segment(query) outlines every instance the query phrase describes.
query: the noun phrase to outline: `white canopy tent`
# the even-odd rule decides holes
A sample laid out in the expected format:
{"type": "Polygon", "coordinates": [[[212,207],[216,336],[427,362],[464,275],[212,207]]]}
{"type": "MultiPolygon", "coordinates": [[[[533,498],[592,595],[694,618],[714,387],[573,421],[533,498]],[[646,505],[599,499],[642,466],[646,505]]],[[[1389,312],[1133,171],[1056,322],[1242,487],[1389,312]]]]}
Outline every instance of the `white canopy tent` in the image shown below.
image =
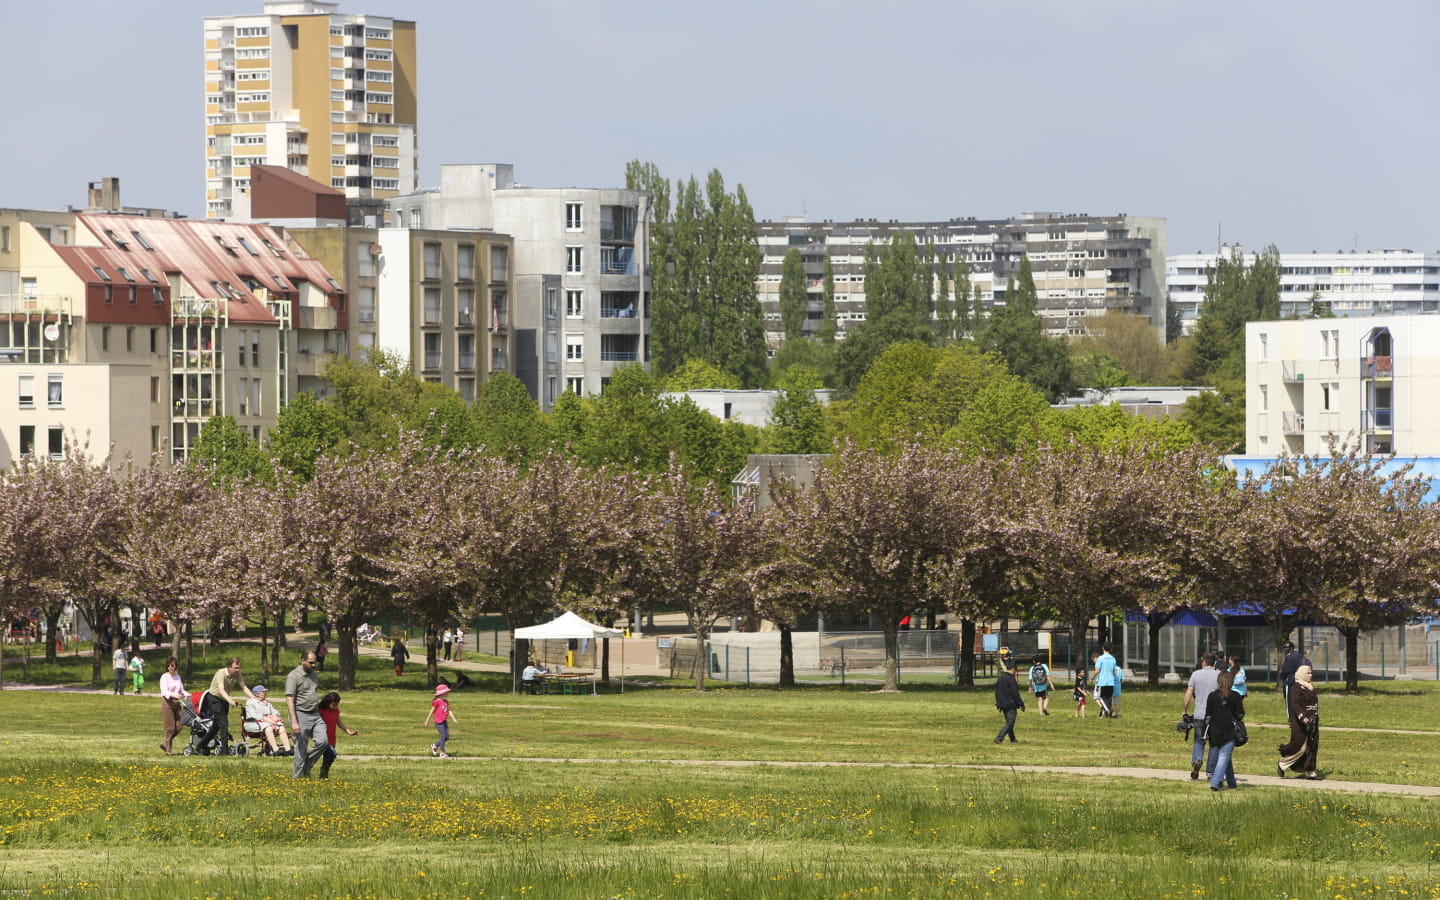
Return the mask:
{"type": "MultiPolygon", "coordinates": [[[[539,640],[570,640],[619,638],[625,636],[622,631],[592,623],[571,612],[567,611],[558,617],[547,623],[514,629],[513,634],[514,639],[539,640]]],[[[624,689],[624,644],[622,640],[621,649],[621,662],[620,687],[622,694],[624,689]]]]}

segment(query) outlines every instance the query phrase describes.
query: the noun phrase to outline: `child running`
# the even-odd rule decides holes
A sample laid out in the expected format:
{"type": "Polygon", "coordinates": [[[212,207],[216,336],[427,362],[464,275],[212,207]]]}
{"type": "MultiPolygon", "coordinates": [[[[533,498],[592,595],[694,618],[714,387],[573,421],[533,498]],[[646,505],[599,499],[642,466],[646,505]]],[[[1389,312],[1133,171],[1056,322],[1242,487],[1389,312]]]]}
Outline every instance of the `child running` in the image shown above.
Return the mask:
{"type": "Polygon", "coordinates": [[[328,744],[325,748],[321,768],[318,776],[321,780],[327,778],[330,767],[337,756],[338,731],[342,731],[352,736],[358,735],[358,730],[347,727],[340,717],[339,705],[341,701],[340,694],[331,691],[322,699],[317,707],[317,713],[325,725],[328,744]]]}
{"type": "Polygon", "coordinates": [[[429,714],[427,715],[426,724],[434,723],[438,733],[438,741],[431,746],[432,757],[448,758],[445,748],[449,735],[449,725],[453,722],[459,723],[450,708],[445,696],[451,691],[447,684],[442,683],[436,687],[429,714]]]}
{"type": "Polygon", "coordinates": [[[1073,698],[1077,704],[1075,713],[1075,717],[1085,717],[1088,689],[1088,674],[1084,668],[1075,669],[1075,682],[1073,692],[1073,698]]]}

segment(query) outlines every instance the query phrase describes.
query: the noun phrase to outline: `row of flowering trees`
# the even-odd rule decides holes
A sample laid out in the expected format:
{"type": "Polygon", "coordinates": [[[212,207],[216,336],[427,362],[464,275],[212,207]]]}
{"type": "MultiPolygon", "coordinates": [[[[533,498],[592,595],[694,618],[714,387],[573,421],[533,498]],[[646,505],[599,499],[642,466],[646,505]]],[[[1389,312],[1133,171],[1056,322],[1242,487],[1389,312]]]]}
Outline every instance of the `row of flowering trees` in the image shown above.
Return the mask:
{"type": "MultiPolygon", "coordinates": [[[[1102,447],[1071,444],[999,457],[915,446],[888,455],[847,446],[821,467],[809,489],[776,488],[772,504],[734,501],[710,481],[689,478],[678,464],[653,475],[590,466],[566,454],[550,454],[520,465],[476,451],[436,448],[407,433],[388,452],[324,454],[307,482],[281,477],[231,482],[200,466],[156,466],[113,473],[76,455],[61,462],[25,460],[0,482],[0,600],[6,613],[39,609],[52,629],[67,602],[98,623],[124,604],[158,610],[181,623],[227,615],[274,619],[313,609],[335,622],[341,686],[353,687],[357,628],[378,613],[397,613],[433,628],[481,612],[504,615],[512,626],[532,624],[563,608],[612,622],[626,609],[684,608],[700,647],[720,617],[761,615],[788,629],[813,611],[873,616],[885,630],[887,687],[896,688],[899,621],[920,609],[948,611],[962,622],[962,653],[972,651],[975,622],[1000,615],[1056,619],[1072,627],[1081,646],[1090,620],[1130,607],[1144,610],[1154,634],[1180,609],[1252,606],[1284,637],[1301,619],[1335,623],[1347,637],[1347,684],[1356,685],[1355,640],[1360,632],[1430,612],[1440,591],[1440,520],[1425,500],[1428,483],[1351,452],[1289,462],[1261,477],[1238,482],[1205,452],[1140,442],[1102,447]]],[[[1151,640],[1150,678],[1158,679],[1158,641],[1151,640]]]]}

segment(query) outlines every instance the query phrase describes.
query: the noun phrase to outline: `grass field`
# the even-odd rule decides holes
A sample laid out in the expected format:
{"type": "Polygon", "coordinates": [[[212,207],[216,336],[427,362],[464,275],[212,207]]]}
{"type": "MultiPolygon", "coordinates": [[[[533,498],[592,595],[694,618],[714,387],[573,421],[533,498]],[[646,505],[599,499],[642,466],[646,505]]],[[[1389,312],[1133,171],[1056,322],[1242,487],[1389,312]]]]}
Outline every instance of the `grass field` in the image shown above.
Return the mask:
{"type": "MultiPolygon", "coordinates": [[[[793,690],[644,688],[599,696],[512,697],[496,675],[451,696],[458,718],[447,761],[429,758],[428,693],[418,672],[397,682],[382,660],[366,658],[342,714],[362,734],[345,738],[330,781],[292,781],[289,760],[165,757],[159,753],[158,698],[144,697],[13,690],[0,693],[0,894],[94,897],[607,898],[1054,897],[1440,897],[1440,818],[1434,798],[1369,795],[1291,784],[1243,786],[1246,776],[1273,774],[1274,748],[1283,738],[1283,713],[1273,690],[1256,684],[1247,706],[1253,741],[1236,753],[1242,789],[1213,796],[1203,783],[959,768],[967,764],[1039,763],[1184,769],[1190,752],[1174,729],[1182,692],[1127,686],[1119,720],[1073,719],[1069,702],[1053,704],[1051,717],[1022,713],[1017,747],[990,743],[1000,723],[989,691],[925,685],[897,694],[813,686],[793,690]],[[764,766],[764,762],[939,764],[935,767],[764,766]],[[663,761],[750,760],[758,766],[726,767],[663,761]],[[539,762],[553,757],[608,761],[594,763],[539,762]]],[[[1384,682],[1353,697],[1322,690],[1322,770],[1330,780],[1440,785],[1436,736],[1338,730],[1396,728],[1440,733],[1440,693],[1433,684],[1384,682]]]]}

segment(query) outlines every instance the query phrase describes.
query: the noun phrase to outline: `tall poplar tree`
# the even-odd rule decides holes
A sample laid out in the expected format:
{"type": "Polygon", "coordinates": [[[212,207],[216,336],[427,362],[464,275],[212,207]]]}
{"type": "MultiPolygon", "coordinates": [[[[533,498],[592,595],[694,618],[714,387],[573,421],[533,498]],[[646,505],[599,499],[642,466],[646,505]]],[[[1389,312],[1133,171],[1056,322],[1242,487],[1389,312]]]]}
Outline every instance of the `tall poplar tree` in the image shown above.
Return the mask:
{"type": "Polygon", "coordinates": [[[957,260],[954,269],[954,330],[957,338],[962,339],[970,337],[972,329],[972,320],[970,304],[971,285],[969,265],[963,260],[957,260]]]}
{"type": "Polygon", "coordinates": [[[1017,277],[1007,281],[1006,304],[992,311],[983,328],[977,328],[977,339],[983,349],[989,350],[1004,358],[1012,373],[1028,381],[1054,402],[1063,397],[1071,385],[1069,350],[1063,338],[1052,338],[1047,335],[1044,321],[1036,312],[1037,294],[1030,262],[1027,256],[1022,258],[1017,277]]]}
{"type": "Polygon", "coordinates": [[[944,346],[953,340],[955,336],[954,308],[950,299],[950,282],[948,268],[943,258],[938,260],[936,272],[935,323],[940,346],[944,346]]]}
{"type": "Polygon", "coordinates": [[[803,260],[799,250],[792,247],[786,253],[783,261],[779,295],[779,307],[786,341],[802,339],[807,305],[806,280],[803,260]]]}
{"type": "Polygon", "coordinates": [[[701,359],[737,377],[748,388],[762,385],[766,375],[764,325],[755,286],[762,257],[755,231],[754,214],[742,186],[727,192],[722,174],[712,169],[703,187],[693,178],[676,182],[672,204],[670,188],[654,165],[633,160],[626,169],[627,188],[651,191],[653,216],[651,233],[652,361],[656,374],[667,375],[690,359],[701,359]]]}
{"type": "Polygon", "coordinates": [[[838,328],[835,300],[835,286],[833,266],[827,254],[824,261],[822,289],[823,303],[823,318],[817,336],[820,341],[828,345],[834,344],[838,328]]]}

